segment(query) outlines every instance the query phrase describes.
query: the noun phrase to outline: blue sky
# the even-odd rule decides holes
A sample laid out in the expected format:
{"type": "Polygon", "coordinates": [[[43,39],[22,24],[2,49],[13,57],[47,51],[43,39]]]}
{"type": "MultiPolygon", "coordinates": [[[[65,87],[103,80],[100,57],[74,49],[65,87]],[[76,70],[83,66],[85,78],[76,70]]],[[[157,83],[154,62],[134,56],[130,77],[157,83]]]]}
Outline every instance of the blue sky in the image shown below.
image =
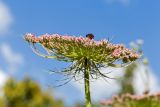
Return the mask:
{"type": "MultiPolygon", "coordinates": [[[[84,36],[88,33],[92,33],[95,35],[95,39],[99,40],[103,38],[113,38],[113,43],[123,43],[127,45],[132,41],[139,39],[142,39],[146,42],[143,46],[144,54],[149,58],[151,68],[157,76],[160,76],[160,65],[159,67],[160,59],[160,51],[158,47],[160,46],[160,7],[160,0],[28,0],[24,1],[20,0],[0,0],[6,6],[8,10],[11,15],[12,19],[11,23],[8,28],[8,31],[0,35],[0,45],[7,45],[16,53],[15,56],[21,56],[20,61],[14,60],[17,64],[12,64],[6,61],[4,57],[0,53],[0,69],[10,74],[8,68],[8,66],[19,66],[11,74],[20,79],[27,75],[31,75],[35,79],[41,83],[46,87],[51,84],[55,84],[53,80],[54,75],[49,75],[46,71],[49,69],[58,68],[62,68],[67,64],[58,62],[53,60],[40,58],[40,57],[35,55],[31,50],[28,45],[23,39],[24,34],[28,32],[33,33],[37,35],[48,33],[55,33],[73,35],[79,36],[80,35],[84,36]]],[[[72,99],[66,101],[71,103],[75,99],[79,100],[80,99],[83,101],[82,97],[77,97],[79,91],[71,85],[67,85],[58,89],[60,93],[62,92],[67,93],[66,95],[72,99]],[[69,90],[73,90],[72,92],[69,90]]],[[[0,21],[0,23],[4,21],[0,21]]]]}

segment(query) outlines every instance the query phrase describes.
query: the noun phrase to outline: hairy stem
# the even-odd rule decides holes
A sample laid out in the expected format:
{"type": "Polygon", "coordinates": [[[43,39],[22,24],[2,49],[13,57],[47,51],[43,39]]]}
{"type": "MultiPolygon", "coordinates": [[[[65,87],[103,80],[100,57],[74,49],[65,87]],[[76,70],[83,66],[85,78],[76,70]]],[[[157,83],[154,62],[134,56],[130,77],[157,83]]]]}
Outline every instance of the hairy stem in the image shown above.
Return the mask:
{"type": "Polygon", "coordinates": [[[86,107],[91,107],[91,103],[90,90],[90,85],[89,76],[89,72],[88,61],[89,60],[85,59],[85,68],[84,77],[85,89],[85,93],[86,103],[86,107]]]}

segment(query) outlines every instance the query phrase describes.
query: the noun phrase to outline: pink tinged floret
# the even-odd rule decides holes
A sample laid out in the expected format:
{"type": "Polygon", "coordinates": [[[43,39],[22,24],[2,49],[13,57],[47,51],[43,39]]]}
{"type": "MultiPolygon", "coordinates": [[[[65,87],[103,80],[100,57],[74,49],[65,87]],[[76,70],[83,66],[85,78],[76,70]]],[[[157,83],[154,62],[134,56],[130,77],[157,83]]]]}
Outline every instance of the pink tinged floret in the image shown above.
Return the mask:
{"type": "Polygon", "coordinates": [[[123,51],[119,48],[117,49],[115,49],[112,54],[112,56],[116,58],[120,57],[120,56],[122,52],[123,51]]]}
{"type": "Polygon", "coordinates": [[[38,38],[39,42],[42,42],[43,41],[43,37],[41,36],[39,37],[38,38]]]}
{"type": "Polygon", "coordinates": [[[25,39],[29,42],[35,43],[39,41],[39,39],[38,38],[33,35],[35,34],[27,33],[25,37],[25,39]]]}
{"type": "Polygon", "coordinates": [[[132,51],[126,48],[124,50],[124,54],[129,55],[131,52],[132,51]]]}
{"type": "Polygon", "coordinates": [[[160,97],[160,93],[159,91],[156,95],[159,97],[160,97]]]}
{"type": "Polygon", "coordinates": [[[145,98],[147,96],[143,95],[133,95],[132,98],[136,100],[141,100],[145,98]]]}
{"type": "Polygon", "coordinates": [[[34,35],[35,34],[28,33],[24,34],[29,37],[33,37],[34,35]]]}
{"type": "Polygon", "coordinates": [[[99,41],[98,41],[95,43],[97,46],[102,44],[101,43],[100,41],[99,41]]]}
{"type": "Polygon", "coordinates": [[[134,58],[139,58],[140,56],[136,53],[131,53],[130,56],[134,58]]]}
{"type": "Polygon", "coordinates": [[[65,40],[71,40],[71,37],[69,36],[63,36],[62,38],[65,40]]]}
{"type": "Polygon", "coordinates": [[[118,44],[118,48],[122,48],[123,49],[124,48],[124,44],[118,44]]]}
{"type": "Polygon", "coordinates": [[[83,37],[80,37],[76,39],[77,42],[82,43],[84,41],[83,37]]]}
{"type": "Polygon", "coordinates": [[[111,100],[105,100],[100,102],[102,103],[100,104],[105,105],[112,105],[113,103],[113,101],[111,100]]]}

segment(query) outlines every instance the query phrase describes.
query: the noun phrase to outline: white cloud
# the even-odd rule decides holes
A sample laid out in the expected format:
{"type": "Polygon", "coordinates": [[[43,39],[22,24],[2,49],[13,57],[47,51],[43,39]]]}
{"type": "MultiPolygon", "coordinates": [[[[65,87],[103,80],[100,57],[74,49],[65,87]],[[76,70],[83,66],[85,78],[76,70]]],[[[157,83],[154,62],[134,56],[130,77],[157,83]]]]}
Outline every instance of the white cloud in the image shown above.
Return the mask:
{"type": "Polygon", "coordinates": [[[15,63],[19,64],[23,62],[23,58],[21,54],[17,53],[15,53],[9,45],[10,44],[5,43],[3,44],[1,44],[1,48],[0,49],[1,49],[1,53],[2,55],[9,64],[14,64],[15,63]]]}
{"type": "Polygon", "coordinates": [[[0,53],[1,55],[7,63],[9,69],[8,70],[8,71],[12,71],[12,72],[16,70],[18,66],[19,68],[19,64],[20,65],[24,62],[24,58],[23,57],[20,53],[14,52],[12,48],[11,48],[9,44],[5,43],[4,43],[0,45],[0,53]]]}
{"type": "Polygon", "coordinates": [[[13,20],[13,19],[8,7],[0,0],[0,35],[4,34],[4,33],[8,32],[9,29],[11,24],[12,24],[13,20]]]}
{"type": "Polygon", "coordinates": [[[119,3],[123,5],[128,6],[130,4],[131,0],[105,0],[108,4],[119,3]]]}
{"type": "Polygon", "coordinates": [[[3,94],[3,87],[8,79],[10,77],[8,75],[4,73],[5,72],[0,69],[0,96],[4,95],[3,94]]]}
{"type": "Polygon", "coordinates": [[[8,75],[6,74],[1,70],[0,71],[0,88],[2,88],[7,80],[8,79],[8,75]]]}
{"type": "Polygon", "coordinates": [[[146,88],[150,90],[151,93],[158,91],[160,88],[158,81],[158,79],[153,73],[152,71],[151,73],[151,70],[143,65],[142,65],[140,66],[139,66],[135,72],[134,77],[135,78],[133,82],[135,90],[137,94],[142,94],[146,88]],[[147,73],[146,71],[147,69],[147,73]]]}
{"type": "MultiPolygon", "coordinates": [[[[102,79],[96,81],[95,82],[91,82],[91,95],[93,100],[95,101],[104,99],[111,96],[112,95],[118,93],[120,91],[120,87],[118,83],[118,80],[116,80],[108,79],[108,83],[102,79]]],[[[134,82],[134,87],[137,94],[139,94],[143,93],[143,92],[145,88],[144,84],[142,80],[142,76],[144,76],[143,71],[144,73],[144,66],[140,65],[141,66],[137,68],[135,72],[134,77],[135,78],[133,84],[134,82]]],[[[149,83],[149,87],[151,92],[155,92],[159,90],[157,89],[160,89],[158,82],[158,80],[156,76],[149,70],[149,76],[150,80],[149,81],[145,81],[149,83]]],[[[107,76],[111,77],[116,77],[114,78],[122,77],[123,75],[122,69],[113,69],[107,68],[109,69],[102,69],[103,74],[104,73],[108,71],[112,70],[114,71],[107,76]]],[[[73,84],[82,94],[84,98],[84,84],[81,84],[77,82],[73,82],[72,84],[73,84]]],[[[83,83],[83,81],[80,82],[83,83]]]]}

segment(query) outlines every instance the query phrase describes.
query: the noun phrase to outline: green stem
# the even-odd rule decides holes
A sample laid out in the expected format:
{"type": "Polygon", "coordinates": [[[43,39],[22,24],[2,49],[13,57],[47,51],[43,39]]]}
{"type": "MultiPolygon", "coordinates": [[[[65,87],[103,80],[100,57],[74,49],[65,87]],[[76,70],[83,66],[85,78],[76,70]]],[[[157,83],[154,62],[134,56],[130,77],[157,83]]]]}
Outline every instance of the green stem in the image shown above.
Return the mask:
{"type": "Polygon", "coordinates": [[[88,61],[89,60],[85,59],[85,70],[84,75],[85,89],[85,93],[86,103],[86,107],[91,107],[91,103],[90,90],[90,85],[89,76],[89,72],[88,61]]]}

